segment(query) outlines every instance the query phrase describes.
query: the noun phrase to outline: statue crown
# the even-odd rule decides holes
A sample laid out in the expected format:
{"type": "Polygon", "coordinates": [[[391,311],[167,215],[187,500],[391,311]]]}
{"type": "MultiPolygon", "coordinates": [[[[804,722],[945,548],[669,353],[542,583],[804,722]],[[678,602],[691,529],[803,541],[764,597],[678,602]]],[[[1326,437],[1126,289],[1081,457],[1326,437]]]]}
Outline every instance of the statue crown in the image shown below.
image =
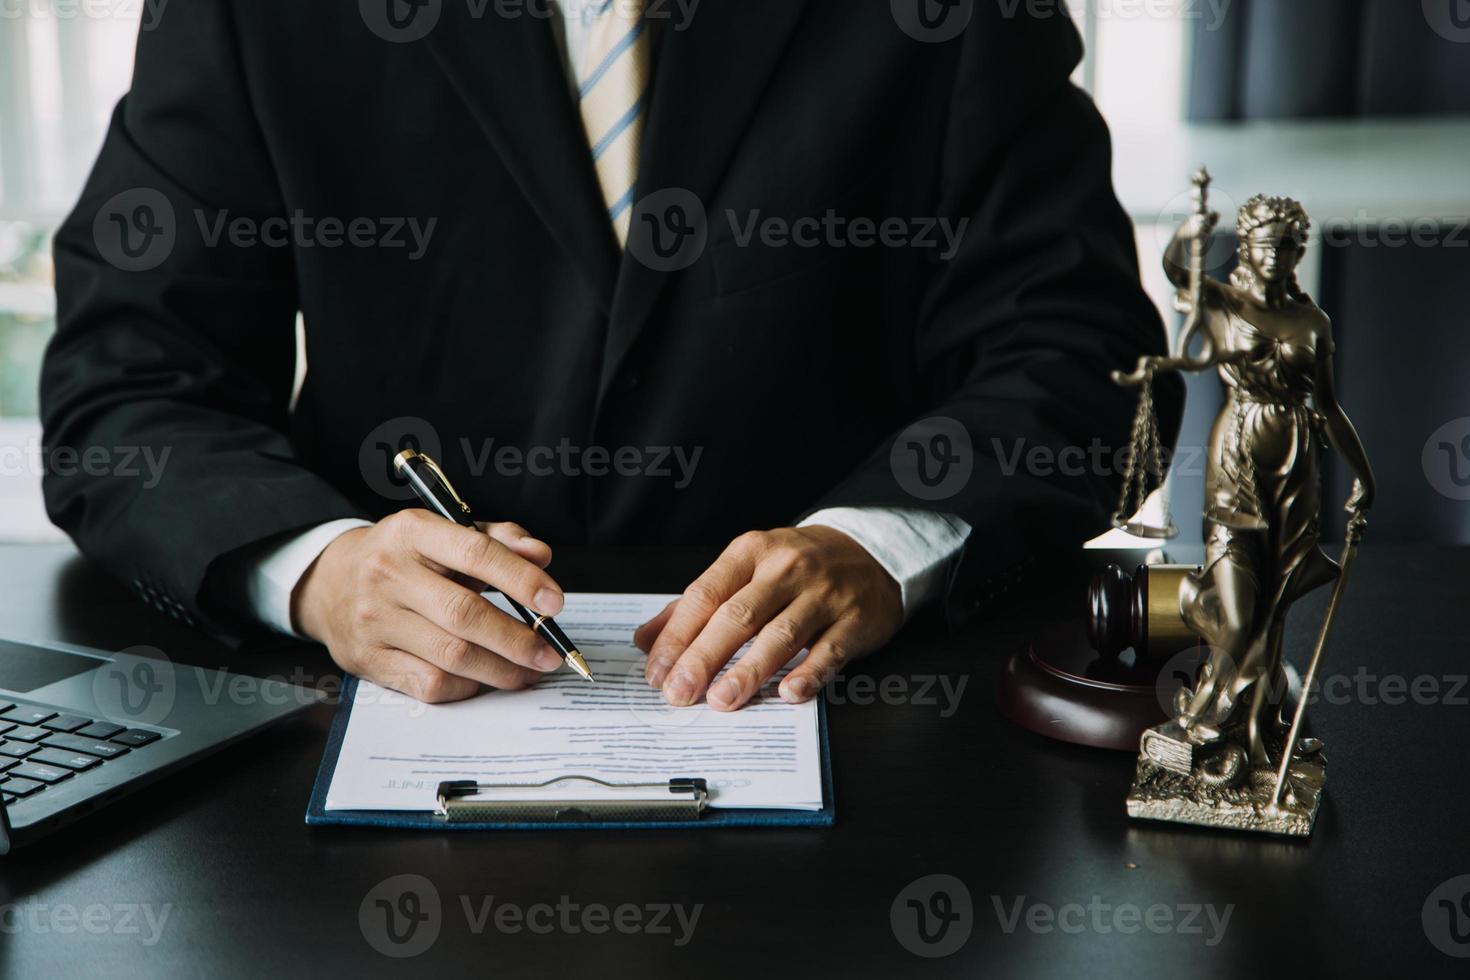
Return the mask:
{"type": "Polygon", "coordinates": [[[1310,219],[1300,203],[1291,198],[1256,195],[1240,209],[1237,225],[1237,235],[1243,242],[1257,228],[1277,224],[1285,224],[1294,239],[1300,243],[1304,243],[1311,226],[1310,219]]]}

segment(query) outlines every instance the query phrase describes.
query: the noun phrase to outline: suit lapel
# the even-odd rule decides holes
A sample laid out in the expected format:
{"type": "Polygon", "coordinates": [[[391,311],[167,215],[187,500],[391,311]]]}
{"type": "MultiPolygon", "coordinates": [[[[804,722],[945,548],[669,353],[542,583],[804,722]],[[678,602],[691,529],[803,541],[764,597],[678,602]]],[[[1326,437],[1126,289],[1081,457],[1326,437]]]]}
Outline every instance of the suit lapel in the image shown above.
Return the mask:
{"type": "MultiPolygon", "coordinates": [[[[686,24],[676,23],[680,5],[666,1],[649,8],[667,10],[674,19],[661,23],[644,143],[641,151],[636,195],[641,199],[661,190],[680,188],[692,192],[708,210],[716,188],[801,14],[807,0],[789,0],[755,7],[740,0],[702,0],[686,24]]],[[[599,395],[601,399],[651,313],[662,289],[676,272],[657,271],[626,252],[618,272],[599,395]]],[[[636,209],[632,220],[641,220],[636,209]]]]}
{"type": "Polygon", "coordinates": [[[545,16],[497,16],[493,0],[444,2],[440,21],[424,40],[540,218],[587,279],[600,309],[606,314],[610,309],[618,263],[618,249],[592,164],[587,141],[551,27],[545,16]]]}

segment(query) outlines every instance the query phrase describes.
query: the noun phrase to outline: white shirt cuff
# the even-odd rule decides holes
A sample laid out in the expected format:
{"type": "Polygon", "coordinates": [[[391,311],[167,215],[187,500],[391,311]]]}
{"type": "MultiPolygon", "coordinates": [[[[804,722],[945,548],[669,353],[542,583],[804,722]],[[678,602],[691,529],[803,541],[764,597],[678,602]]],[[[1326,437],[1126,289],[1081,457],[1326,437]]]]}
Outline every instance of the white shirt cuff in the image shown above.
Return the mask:
{"type": "Polygon", "coordinates": [[[286,634],[307,639],[295,630],[291,615],[292,594],[305,573],[327,547],[340,535],[355,528],[372,526],[370,522],[359,519],[341,519],[322,524],[292,537],[262,553],[245,572],[246,601],[253,616],[262,623],[286,634]]]}
{"type": "Polygon", "coordinates": [[[868,552],[900,586],[905,620],[942,593],[953,561],[961,552],[972,529],[965,521],[953,515],[920,509],[873,507],[840,507],[817,511],[801,522],[799,526],[822,525],[847,534],[868,552]]]}

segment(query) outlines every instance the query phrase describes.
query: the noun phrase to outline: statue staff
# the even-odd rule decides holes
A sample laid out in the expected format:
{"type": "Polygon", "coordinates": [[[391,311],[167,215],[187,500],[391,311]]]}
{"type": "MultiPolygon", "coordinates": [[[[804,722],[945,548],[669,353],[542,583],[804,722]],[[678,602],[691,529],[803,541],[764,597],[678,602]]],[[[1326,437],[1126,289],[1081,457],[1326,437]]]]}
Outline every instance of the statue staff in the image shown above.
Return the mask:
{"type": "Polygon", "coordinates": [[[1340,570],[1302,686],[1302,693],[1297,705],[1282,756],[1273,792],[1266,813],[1281,813],[1280,801],[1305,716],[1310,691],[1317,675],[1331,629],[1335,620],[1367,522],[1360,501],[1365,491],[1361,481],[1355,481],[1353,493],[1347,506],[1350,516],[1345,535],[1345,543],[1340,562],[1340,570]]]}

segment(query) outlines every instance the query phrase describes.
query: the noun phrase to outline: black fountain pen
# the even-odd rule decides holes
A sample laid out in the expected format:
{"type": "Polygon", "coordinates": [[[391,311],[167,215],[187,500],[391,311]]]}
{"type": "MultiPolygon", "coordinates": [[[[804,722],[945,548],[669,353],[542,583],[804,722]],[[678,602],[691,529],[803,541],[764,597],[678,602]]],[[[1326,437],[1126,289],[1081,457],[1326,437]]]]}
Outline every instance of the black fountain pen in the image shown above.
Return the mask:
{"type": "MultiPolygon", "coordinates": [[[[406,480],[426,507],[464,527],[478,530],[471,508],[458,494],[436,462],[426,455],[405,449],[394,458],[394,471],[406,480]]],[[[546,640],[555,652],[577,673],[588,681],[595,681],[584,658],[553,619],[533,612],[506,594],[505,599],[532,630],[546,640]]]]}

